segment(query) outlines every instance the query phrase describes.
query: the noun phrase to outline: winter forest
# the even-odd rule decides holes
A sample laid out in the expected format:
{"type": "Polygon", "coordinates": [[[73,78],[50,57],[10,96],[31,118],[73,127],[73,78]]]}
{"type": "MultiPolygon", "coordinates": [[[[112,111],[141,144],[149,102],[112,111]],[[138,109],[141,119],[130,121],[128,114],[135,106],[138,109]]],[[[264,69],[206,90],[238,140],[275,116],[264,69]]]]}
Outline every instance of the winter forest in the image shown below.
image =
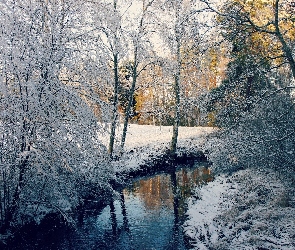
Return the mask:
{"type": "MultiPolygon", "coordinates": [[[[147,169],[152,169],[161,162],[161,171],[174,169],[184,156],[204,158],[209,167],[202,172],[213,176],[190,189],[191,196],[184,201],[185,212],[177,208],[181,199],[175,198],[182,190],[174,185],[180,178],[171,174],[175,223],[188,244],[183,248],[177,246],[139,249],[295,249],[295,125],[295,83],[295,2],[289,0],[60,0],[0,0],[0,248],[8,249],[13,238],[33,226],[37,228],[50,217],[74,229],[78,223],[77,214],[84,209],[88,200],[97,200],[101,207],[109,206],[111,216],[116,206],[115,197],[121,197],[118,187],[143,166],[147,169]],[[138,131],[144,134],[132,137],[138,131]],[[144,146],[136,147],[139,142],[144,146]]],[[[122,213],[126,223],[128,211],[122,204],[122,213]]],[[[126,249],[112,247],[87,249],[126,249]]],[[[80,249],[51,247],[47,249],[80,249]]]]}

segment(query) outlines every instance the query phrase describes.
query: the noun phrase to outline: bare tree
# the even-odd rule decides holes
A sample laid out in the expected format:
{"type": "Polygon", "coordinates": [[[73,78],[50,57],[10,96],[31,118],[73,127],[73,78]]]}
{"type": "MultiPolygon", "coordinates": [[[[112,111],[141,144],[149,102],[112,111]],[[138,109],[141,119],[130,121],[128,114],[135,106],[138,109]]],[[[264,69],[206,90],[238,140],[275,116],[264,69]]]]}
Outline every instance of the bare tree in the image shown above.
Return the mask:
{"type": "Polygon", "coordinates": [[[139,19],[139,23],[136,31],[132,32],[131,38],[132,40],[132,53],[133,57],[132,76],[132,82],[129,94],[129,99],[125,114],[124,124],[121,141],[121,150],[123,150],[125,143],[128,124],[129,119],[133,101],[138,76],[139,76],[144,69],[153,62],[151,55],[151,51],[147,52],[144,47],[146,43],[150,44],[149,31],[146,22],[152,20],[149,20],[149,8],[153,5],[154,0],[147,1],[143,0],[142,3],[142,11],[141,15],[139,19]]]}
{"type": "Polygon", "coordinates": [[[176,1],[164,1],[162,7],[163,11],[164,11],[162,23],[162,37],[167,45],[170,51],[171,55],[171,60],[173,64],[172,68],[174,96],[174,112],[173,133],[170,146],[171,155],[175,155],[176,151],[177,144],[178,138],[178,131],[180,120],[180,94],[182,79],[182,71],[183,57],[182,50],[185,44],[192,41],[192,44],[197,44],[198,34],[197,25],[199,21],[198,18],[198,14],[202,12],[203,10],[199,8],[196,1],[174,0],[176,1]]]}

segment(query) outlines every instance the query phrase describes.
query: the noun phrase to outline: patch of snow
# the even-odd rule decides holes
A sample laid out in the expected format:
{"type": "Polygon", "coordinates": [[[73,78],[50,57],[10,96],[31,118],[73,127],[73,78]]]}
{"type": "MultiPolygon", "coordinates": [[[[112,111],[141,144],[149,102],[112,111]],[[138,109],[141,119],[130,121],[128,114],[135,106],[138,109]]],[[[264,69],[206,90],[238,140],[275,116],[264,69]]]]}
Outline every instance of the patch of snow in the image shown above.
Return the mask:
{"type": "MultiPolygon", "coordinates": [[[[115,163],[114,168],[117,172],[128,170],[133,170],[137,169],[139,165],[143,164],[148,161],[152,157],[162,156],[169,147],[172,136],[172,126],[164,126],[142,125],[130,124],[128,127],[125,146],[125,151],[120,160],[120,162],[115,163]]],[[[189,151],[196,151],[200,150],[201,146],[204,142],[206,136],[214,130],[212,127],[179,127],[178,147],[186,148],[189,151]]],[[[116,139],[118,146],[120,143],[123,126],[121,125],[116,131],[117,137],[116,139]]],[[[107,147],[108,137],[101,138],[107,147]]]]}
{"type": "Polygon", "coordinates": [[[197,188],[195,192],[194,197],[189,199],[188,204],[189,209],[187,213],[189,220],[184,224],[185,234],[191,238],[196,240],[195,248],[200,249],[206,249],[210,242],[217,242],[220,231],[218,224],[212,223],[216,217],[222,213],[224,209],[229,209],[232,205],[230,201],[223,203],[223,194],[229,192],[230,189],[232,192],[236,191],[236,185],[226,181],[226,176],[219,176],[213,181],[204,186],[197,188]]]}
{"type": "Polygon", "coordinates": [[[289,199],[287,189],[276,172],[269,170],[248,169],[240,171],[233,175],[228,177],[222,176],[217,177],[214,181],[205,186],[196,189],[194,197],[189,200],[187,213],[188,219],[184,225],[185,234],[191,238],[194,249],[280,249],[284,250],[295,249],[295,208],[288,203],[289,199]]]}
{"type": "MultiPolygon", "coordinates": [[[[142,125],[130,124],[128,130],[126,141],[126,149],[135,148],[142,146],[159,144],[164,143],[170,143],[172,136],[172,130],[173,130],[172,126],[164,126],[142,125]]],[[[206,135],[213,130],[211,127],[179,127],[179,134],[178,138],[181,145],[182,140],[190,138],[198,138],[202,137],[206,135]]]]}

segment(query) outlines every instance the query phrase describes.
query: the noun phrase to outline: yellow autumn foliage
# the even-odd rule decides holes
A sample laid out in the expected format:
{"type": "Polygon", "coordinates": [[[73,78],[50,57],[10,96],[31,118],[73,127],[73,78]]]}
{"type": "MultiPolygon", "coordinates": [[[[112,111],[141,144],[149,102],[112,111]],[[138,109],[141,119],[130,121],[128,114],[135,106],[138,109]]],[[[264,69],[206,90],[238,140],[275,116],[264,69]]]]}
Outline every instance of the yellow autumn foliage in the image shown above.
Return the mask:
{"type": "MultiPolygon", "coordinates": [[[[247,49],[258,52],[263,56],[269,58],[274,58],[273,63],[278,65],[282,63],[282,58],[278,58],[283,55],[282,45],[280,41],[279,42],[276,35],[275,18],[275,6],[276,0],[227,0],[225,6],[227,6],[224,10],[229,10],[233,6],[239,6],[240,16],[243,18],[244,22],[240,24],[247,28],[248,36],[245,42],[248,44],[247,49]]],[[[284,0],[279,1],[278,16],[278,27],[287,43],[294,42],[295,38],[295,8],[292,4],[292,1],[284,0]]]]}

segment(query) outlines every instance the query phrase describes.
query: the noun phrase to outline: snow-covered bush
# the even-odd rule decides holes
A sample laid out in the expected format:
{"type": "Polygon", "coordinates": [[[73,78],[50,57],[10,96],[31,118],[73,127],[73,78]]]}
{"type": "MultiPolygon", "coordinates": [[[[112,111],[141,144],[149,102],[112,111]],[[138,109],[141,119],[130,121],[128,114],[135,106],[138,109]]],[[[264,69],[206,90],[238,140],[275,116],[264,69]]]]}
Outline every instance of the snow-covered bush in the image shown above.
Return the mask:
{"type": "Polygon", "coordinates": [[[188,218],[184,226],[185,234],[191,238],[191,242],[195,249],[291,249],[295,248],[295,208],[290,206],[290,198],[288,195],[288,189],[281,178],[275,171],[259,170],[252,168],[253,169],[242,170],[229,177],[221,176],[209,184],[198,189],[194,197],[188,202],[188,218]]]}
{"type": "MultiPolygon", "coordinates": [[[[95,196],[109,182],[109,178],[112,173],[108,168],[108,155],[105,146],[97,139],[102,130],[90,106],[85,97],[93,95],[87,83],[86,78],[81,75],[82,62],[81,58],[84,53],[78,50],[79,41],[75,38],[79,33],[83,16],[84,1],[1,1],[0,6],[0,19],[2,24],[0,28],[0,144],[0,227],[6,223],[24,223],[32,219],[38,222],[48,212],[60,213],[68,220],[67,212],[74,208],[89,195],[95,196]]],[[[82,46],[81,50],[86,48],[82,46]]]]}
{"type": "Polygon", "coordinates": [[[256,165],[278,168],[287,168],[291,167],[295,159],[294,155],[295,133],[293,124],[295,117],[294,104],[289,94],[283,93],[283,91],[269,92],[260,98],[257,98],[250,111],[241,111],[239,122],[228,127],[221,129],[209,139],[205,147],[207,149],[209,158],[213,163],[213,168],[217,171],[230,172],[256,165]]]}

